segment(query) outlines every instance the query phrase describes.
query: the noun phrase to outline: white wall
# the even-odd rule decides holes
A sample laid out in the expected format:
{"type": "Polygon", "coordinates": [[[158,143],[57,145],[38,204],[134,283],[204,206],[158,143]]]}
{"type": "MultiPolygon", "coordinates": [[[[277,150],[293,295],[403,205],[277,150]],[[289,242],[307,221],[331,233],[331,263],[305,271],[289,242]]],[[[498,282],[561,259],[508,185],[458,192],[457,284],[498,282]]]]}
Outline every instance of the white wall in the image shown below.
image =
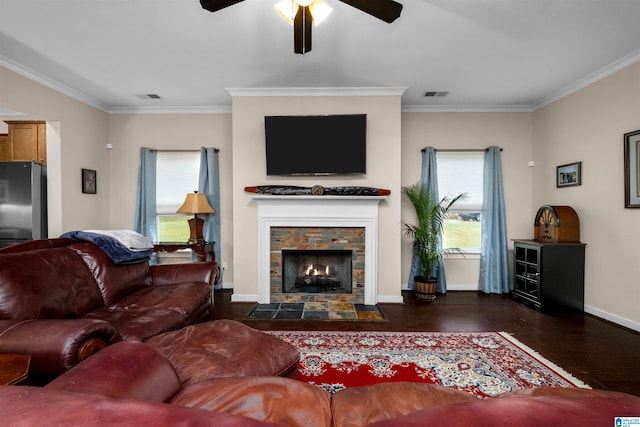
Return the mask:
{"type": "Polygon", "coordinates": [[[636,63],[575,93],[539,110],[534,113],[534,157],[536,161],[532,201],[534,207],[544,204],[573,206],[580,219],[581,239],[586,245],[585,303],[587,311],[640,331],[640,209],[624,209],[623,151],[623,134],[640,129],[640,63],[636,63]],[[556,165],[582,161],[582,186],[555,188],[556,165]]]}
{"type": "Polygon", "coordinates": [[[388,96],[233,96],[233,206],[234,218],[233,239],[234,261],[234,300],[256,300],[257,290],[257,207],[244,191],[244,187],[249,186],[279,184],[309,186],[317,184],[325,186],[358,185],[391,189],[391,196],[380,204],[379,231],[379,243],[381,250],[378,272],[378,301],[401,301],[400,276],[400,177],[401,166],[400,115],[400,95],[388,96]],[[348,114],[346,113],[367,113],[367,175],[355,177],[336,176],[326,177],[266,177],[264,136],[264,115],[277,115],[348,114]]]}

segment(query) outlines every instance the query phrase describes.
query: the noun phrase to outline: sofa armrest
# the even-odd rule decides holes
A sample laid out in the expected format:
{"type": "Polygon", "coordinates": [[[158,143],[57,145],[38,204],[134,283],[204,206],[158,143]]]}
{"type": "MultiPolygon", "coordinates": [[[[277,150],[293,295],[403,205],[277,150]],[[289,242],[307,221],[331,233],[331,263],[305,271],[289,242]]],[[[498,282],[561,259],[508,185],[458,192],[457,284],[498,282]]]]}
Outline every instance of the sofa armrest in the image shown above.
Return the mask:
{"type": "Polygon", "coordinates": [[[24,321],[11,326],[0,334],[0,353],[31,354],[31,360],[29,376],[31,382],[36,383],[46,381],[64,372],[102,348],[121,339],[117,330],[110,324],[102,320],[88,319],[34,319],[24,321]]]}
{"type": "Polygon", "coordinates": [[[216,261],[207,261],[203,262],[181,263],[151,265],[150,269],[153,285],[169,285],[178,283],[195,282],[204,282],[213,285],[217,282],[219,274],[219,267],[216,261]]]}
{"type": "Polygon", "coordinates": [[[45,386],[45,388],[71,392],[98,394],[106,397],[120,399],[132,399],[153,402],[163,402],[168,400],[181,389],[181,383],[171,362],[158,350],[144,343],[123,341],[112,345],[61,375],[45,386]]]}

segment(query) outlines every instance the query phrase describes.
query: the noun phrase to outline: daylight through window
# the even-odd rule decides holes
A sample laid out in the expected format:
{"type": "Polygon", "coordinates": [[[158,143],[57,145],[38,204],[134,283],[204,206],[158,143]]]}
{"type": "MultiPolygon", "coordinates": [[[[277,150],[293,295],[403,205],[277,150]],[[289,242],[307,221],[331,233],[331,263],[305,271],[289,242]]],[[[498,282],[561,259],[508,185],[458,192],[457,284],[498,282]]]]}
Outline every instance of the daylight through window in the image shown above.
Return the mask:
{"type": "Polygon", "coordinates": [[[443,246],[449,248],[459,248],[471,253],[480,251],[481,221],[483,198],[483,177],[484,151],[462,152],[456,152],[438,151],[436,155],[438,175],[438,190],[440,198],[445,196],[454,197],[462,193],[466,193],[468,198],[457,203],[454,207],[449,218],[445,223],[443,238],[443,246]]]}
{"type": "Polygon", "coordinates": [[[190,233],[187,221],[190,217],[175,213],[185,200],[186,194],[198,189],[200,157],[199,151],[164,152],[160,151],[157,156],[156,175],[156,201],[158,232],[159,242],[186,242],[189,238],[190,233]]]}

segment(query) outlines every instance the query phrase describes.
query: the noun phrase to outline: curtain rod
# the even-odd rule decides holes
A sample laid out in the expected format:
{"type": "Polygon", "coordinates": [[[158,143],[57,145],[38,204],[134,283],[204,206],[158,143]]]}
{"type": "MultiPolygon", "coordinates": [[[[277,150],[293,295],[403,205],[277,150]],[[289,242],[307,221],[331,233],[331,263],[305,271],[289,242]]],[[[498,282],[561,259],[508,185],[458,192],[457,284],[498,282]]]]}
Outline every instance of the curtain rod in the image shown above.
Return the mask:
{"type": "MultiPolygon", "coordinates": [[[[199,149],[193,149],[189,150],[183,149],[184,150],[174,149],[156,149],[150,148],[151,151],[162,152],[197,152],[201,150],[199,149]]],[[[220,150],[216,148],[214,148],[215,153],[216,152],[219,152],[220,150]]]]}
{"type": "MultiPolygon", "coordinates": [[[[483,152],[488,151],[488,147],[487,149],[435,149],[436,152],[440,151],[441,152],[483,152]]],[[[422,150],[421,148],[421,152],[425,152],[427,148],[423,148],[422,150]]],[[[500,148],[500,151],[503,151],[503,148],[500,148]]]]}

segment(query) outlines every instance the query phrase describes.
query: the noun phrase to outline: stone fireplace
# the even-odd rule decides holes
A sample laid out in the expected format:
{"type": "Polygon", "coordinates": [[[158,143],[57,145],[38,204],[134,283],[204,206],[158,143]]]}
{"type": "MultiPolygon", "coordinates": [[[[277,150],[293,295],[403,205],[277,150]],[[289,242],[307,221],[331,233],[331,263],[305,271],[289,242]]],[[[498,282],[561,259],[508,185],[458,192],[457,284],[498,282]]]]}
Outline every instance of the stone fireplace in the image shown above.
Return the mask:
{"type": "Polygon", "coordinates": [[[378,274],[378,205],[387,196],[333,196],[275,195],[253,194],[248,196],[255,200],[258,206],[258,303],[262,304],[295,300],[304,301],[303,297],[310,301],[321,298],[373,305],[377,303],[378,274]],[[338,294],[330,286],[321,292],[284,292],[282,282],[282,251],[306,249],[321,250],[351,251],[351,292],[338,294]]]}
{"type": "Polygon", "coordinates": [[[272,227],[270,240],[271,250],[270,258],[271,302],[301,302],[332,301],[358,303],[362,304],[364,300],[365,258],[365,229],[361,227],[272,227]]]}

